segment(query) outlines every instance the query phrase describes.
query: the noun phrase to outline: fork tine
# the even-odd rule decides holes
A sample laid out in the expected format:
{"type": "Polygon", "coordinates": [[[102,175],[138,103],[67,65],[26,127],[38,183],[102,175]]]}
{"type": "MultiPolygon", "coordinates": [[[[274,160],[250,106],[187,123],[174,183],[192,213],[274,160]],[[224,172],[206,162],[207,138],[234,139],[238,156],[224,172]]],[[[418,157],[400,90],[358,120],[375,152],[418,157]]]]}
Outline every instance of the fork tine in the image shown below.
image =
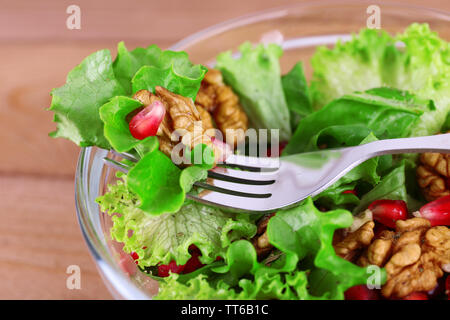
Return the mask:
{"type": "Polygon", "coordinates": [[[268,185],[274,183],[279,172],[269,172],[265,173],[259,172],[252,172],[232,169],[230,168],[216,167],[208,171],[208,177],[216,179],[238,183],[242,183],[248,185],[268,185]]]}
{"type": "Polygon", "coordinates": [[[272,197],[262,198],[249,198],[245,196],[240,196],[207,190],[203,190],[199,195],[187,194],[186,197],[195,201],[203,203],[228,209],[229,210],[240,212],[251,212],[256,213],[273,212],[275,208],[272,206],[271,201],[272,197]]]}
{"type": "Polygon", "coordinates": [[[122,172],[127,173],[129,172],[130,166],[127,165],[114,160],[107,157],[103,158],[103,159],[106,165],[122,172]]]}
{"type": "Polygon", "coordinates": [[[138,159],[134,156],[128,153],[120,153],[112,149],[109,151],[115,155],[124,159],[134,162],[138,162],[138,159]]]}
{"type": "Polygon", "coordinates": [[[207,179],[207,181],[197,182],[193,184],[196,186],[207,189],[230,194],[234,194],[242,196],[253,197],[269,197],[273,190],[273,185],[250,185],[246,184],[220,180],[216,179],[207,179]]]}
{"type": "Polygon", "coordinates": [[[278,169],[280,165],[280,161],[279,158],[263,158],[235,155],[233,154],[228,156],[224,162],[225,165],[230,166],[235,166],[240,167],[247,170],[256,171],[274,171],[278,169]]]}

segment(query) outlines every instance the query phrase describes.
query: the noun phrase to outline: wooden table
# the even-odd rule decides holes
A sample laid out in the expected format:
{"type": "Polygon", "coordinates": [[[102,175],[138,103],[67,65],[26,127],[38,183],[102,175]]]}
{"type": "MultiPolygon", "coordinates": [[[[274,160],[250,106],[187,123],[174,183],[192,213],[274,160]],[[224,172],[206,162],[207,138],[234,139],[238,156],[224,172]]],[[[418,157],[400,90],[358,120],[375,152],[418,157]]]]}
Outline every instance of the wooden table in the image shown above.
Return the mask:
{"type": "MultiPolygon", "coordinates": [[[[75,216],[73,179],[79,148],[68,141],[48,138],[47,133],[54,130],[51,113],[44,109],[50,105],[50,90],[63,84],[67,73],[88,54],[102,48],[108,48],[115,52],[116,42],[124,39],[129,48],[155,43],[162,47],[166,47],[191,33],[216,23],[250,12],[299,1],[282,0],[274,1],[265,0],[189,1],[176,0],[152,1],[127,0],[122,2],[67,0],[21,1],[0,0],[0,145],[1,149],[0,178],[0,299],[111,299],[110,295],[102,282],[82,237],[75,216]],[[68,15],[65,9],[71,4],[80,5],[82,12],[82,30],[67,30],[65,23],[68,15]],[[78,265],[81,269],[81,290],[69,290],[66,286],[66,270],[69,265],[78,265]]],[[[439,0],[428,0],[427,5],[450,11],[450,3],[439,0]]],[[[420,5],[423,0],[401,1],[420,5]]]]}

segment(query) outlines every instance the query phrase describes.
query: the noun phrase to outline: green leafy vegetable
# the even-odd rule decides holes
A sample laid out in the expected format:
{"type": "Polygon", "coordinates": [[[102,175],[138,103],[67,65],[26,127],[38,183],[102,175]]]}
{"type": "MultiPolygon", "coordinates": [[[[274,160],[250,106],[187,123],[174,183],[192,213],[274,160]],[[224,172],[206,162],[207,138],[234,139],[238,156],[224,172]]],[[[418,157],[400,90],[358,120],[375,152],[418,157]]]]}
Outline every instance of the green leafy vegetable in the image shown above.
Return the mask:
{"type": "Polygon", "coordinates": [[[408,203],[408,198],[405,181],[406,183],[405,176],[406,162],[402,162],[400,165],[383,178],[381,182],[377,185],[370,191],[363,196],[358,206],[354,209],[354,213],[358,213],[362,211],[367,208],[369,204],[376,200],[383,199],[398,200],[402,200],[408,203]]]}
{"type": "Polygon", "coordinates": [[[141,107],[141,103],[139,101],[123,96],[116,96],[107,103],[102,106],[99,110],[100,117],[104,124],[104,135],[115,150],[119,152],[126,152],[134,148],[137,144],[141,143],[141,140],[134,138],[131,134],[126,117],[133,111],[141,107]]]}
{"type": "Polygon", "coordinates": [[[151,214],[173,213],[177,211],[183,204],[185,197],[184,191],[180,184],[181,169],[174,165],[170,158],[158,150],[147,154],[128,172],[128,186],[131,192],[135,193],[140,200],[139,206],[142,210],[151,214]]]}
{"type": "Polygon", "coordinates": [[[162,50],[156,45],[151,45],[146,48],[136,48],[131,51],[128,50],[123,42],[119,42],[117,50],[117,56],[113,64],[114,73],[117,79],[122,85],[128,95],[133,94],[131,83],[131,81],[136,72],[143,66],[148,65],[156,65],[161,54],[162,50]]]}
{"type": "Polygon", "coordinates": [[[200,204],[191,202],[185,203],[177,213],[155,216],[149,215],[137,207],[137,197],[128,188],[126,182],[119,180],[116,185],[111,185],[107,193],[97,199],[102,210],[111,215],[114,223],[111,232],[112,238],[124,244],[124,252],[136,252],[139,256],[138,262],[141,267],[153,266],[160,263],[166,264],[173,260],[178,264],[185,264],[190,257],[188,249],[190,245],[195,244],[202,253],[200,259],[203,264],[211,263],[219,256],[225,256],[227,247],[232,239],[252,237],[256,232],[256,225],[242,217],[200,204]]]}
{"type": "Polygon", "coordinates": [[[350,41],[345,43],[339,42],[332,50],[325,47],[318,48],[311,61],[314,71],[313,78],[311,82],[311,92],[315,107],[320,108],[343,95],[378,87],[385,86],[409,91],[424,99],[430,99],[434,101],[435,107],[426,109],[419,122],[417,122],[410,132],[412,136],[433,134],[439,131],[450,108],[450,44],[438,36],[436,32],[431,31],[427,24],[412,24],[405,32],[393,37],[383,31],[371,29],[364,29],[350,41]]]}
{"type": "Polygon", "coordinates": [[[110,144],[107,137],[111,137],[115,146],[126,148],[137,143],[130,138],[129,132],[124,131],[124,123],[127,111],[140,106],[125,97],[141,89],[153,90],[155,86],[161,86],[178,94],[194,99],[199,89],[207,68],[201,65],[192,65],[185,52],[163,51],[155,45],[144,48],[137,48],[129,52],[122,41],[118,45],[118,55],[113,63],[109,50],[101,50],[85,58],[82,63],[69,73],[65,85],[52,91],[52,103],[49,109],[55,112],[54,120],[57,124],[57,131],[51,133],[51,137],[63,137],[71,140],[82,147],[93,146],[109,149],[110,144]],[[108,105],[102,113],[105,122],[109,122],[105,133],[99,110],[104,104],[108,105]]]}
{"type": "Polygon", "coordinates": [[[382,89],[384,97],[375,90],[370,90],[363,93],[355,93],[347,95],[333,101],[320,110],[309,115],[300,122],[292,138],[282,154],[289,154],[317,150],[321,136],[331,136],[340,143],[347,141],[351,143],[359,140],[359,142],[371,132],[378,138],[395,138],[407,136],[411,125],[418,121],[423,109],[427,102],[413,98],[409,95],[403,95],[395,89],[382,89]],[[386,92],[390,92],[393,98],[386,98],[386,92]],[[402,101],[398,99],[399,95],[403,97],[402,101]]]}
{"type": "Polygon", "coordinates": [[[291,123],[292,128],[295,128],[300,120],[301,119],[313,112],[309,90],[307,82],[304,74],[302,62],[298,62],[286,75],[283,75],[281,79],[284,93],[288,107],[290,111],[291,123]]]}
{"type": "MultiPolygon", "coordinates": [[[[351,225],[353,220],[351,213],[345,210],[340,209],[327,212],[320,212],[314,205],[309,197],[304,203],[297,207],[284,211],[280,211],[269,221],[267,229],[269,241],[273,245],[280,250],[289,254],[297,256],[299,260],[306,258],[311,257],[316,268],[327,271],[328,272],[320,271],[322,273],[330,273],[340,281],[328,283],[334,286],[333,290],[327,290],[324,294],[330,299],[342,299],[345,290],[355,285],[362,284],[366,284],[370,274],[367,269],[359,267],[335,254],[332,244],[333,233],[336,229],[345,228],[351,225]]],[[[313,287],[317,286],[321,278],[313,276],[310,280],[309,286],[313,287]]],[[[382,271],[380,281],[384,283],[386,275],[382,271]]]]}
{"type": "Polygon", "coordinates": [[[233,58],[231,51],[222,53],[217,56],[217,68],[222,71],[225,82],[230,85],[233,89],[240,97],[240,101],[252,124],[257,129],[279,129],[279,136],[282,141],[286,141],[291,137],[290,118],[289,111],[284,94],[281,80],[279,59],[282,54],[282,49],[278,46],[274,44],[265,45],[258,45],[254,47],[249,43],[244,43],[240,48],[241,57],[237,59],[233,58]]]}
{"type": "Polygon", "coordinates": [[[112,97],[125,94],[125,91],[114,75],[111,56],[109,50],[100,50],[84,59],[81,64],[74,68],[67,76],[66,85],[52,90],[52,102],[49,110],[55,112],[54,120],[57,124],[57,130],[49,136],[66,138],[83,147],[90,146],[98,146],[106,149],[110,146],[103,133],[103,123],[100,118],[99,112],[99,108],[112,97]]]}

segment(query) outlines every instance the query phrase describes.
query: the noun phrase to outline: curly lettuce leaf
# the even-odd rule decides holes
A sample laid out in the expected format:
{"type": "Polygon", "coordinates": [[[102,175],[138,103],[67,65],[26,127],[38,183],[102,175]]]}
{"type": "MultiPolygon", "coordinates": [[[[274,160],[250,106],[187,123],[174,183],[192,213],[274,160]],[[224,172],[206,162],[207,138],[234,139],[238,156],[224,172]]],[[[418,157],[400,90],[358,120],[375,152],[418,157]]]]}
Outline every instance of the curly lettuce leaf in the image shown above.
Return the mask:
{"type": "Polygon", "coordinates": [[[191,256],[188,250],[190,245],[195,244],[202,253],[200,261],[205,264],[211,263],[219,256],[225,256],[230,239],[245,238],[251,238],[256,232],[255,224],[235,214],[226,212],[200,204],[187,201],[178,212],[171,214],[165,214],[157,216],[152,216],[138,208],[136,195],[131,192],[124,181],[119,181],[114,185],[110,185],[107,193],[97,199],[103,211],[112,216],[113,224],[111,231],[112,238],[125,244],[123,250],[128,253],[135,252],[139,255],[138,264],[142,267],[154,266],[160,263],[166,264],[173,260],[178,264],[185,264],[191,256]]]}
{"type": "MultiPolygon", "coordinates": [[[[144,89],[154,92],[155,86],[160,86],[165,88],[172,92],[195,100],[198,91],[202,80],[207,70],[206,67],[199,65],[193,67],[189,67],[184,64],[180,64],[176,70],[175,65],[171,65],[166,69],[164,69],[152,66],[144,66],[137,71],[132,80],[132,91],[135,92],[144,89]]],[[[187,60],[187,56],[183,55],[183,52],[179,52],[180,56],[187,60]]]]}
{"type": "Polygon", "coordinates": [[[371,132],[377,137],[382,139],[404,137],[410,133],[410,127],[418,121],[423,109],[428,107],[429,101],[418,99],[413,96],[394,89],[383,88],[370,90],[365,92],[346,95],[331,102],[321,109],[304,118],[299,124],[292,138],[284,150],[283,155],[317,150],[320,142],[325,138],[336,146],[340,143],[352,143],[359,140],[359,142],[371,132]],[[334,141],[329,138],[333,137],[334,141]]]}
{"type": "Polygon", "coordinates": [[[82,147],[93,146],[97,146],[107,149],[111,146],[103,134],[103,123],[100,118],[99,112],[99,108],[112,97],[126,93],[119,81],[115,78],[112,63],[112,59],[109,50],[101,50],[88,56],[76,67],[67,76],[66,84],[61,87],[51,90],[52,100],[49,110],[55,113],[54,120],[57,124],[57,130],[51,133],[50,136],[55,137],[62,137],[70,140],[82,147]]]}
{"type": "Polygon", "coordinates": [[[304,74],[302,62],[298,62],[289,72],[281,77],[282,86],[288,107],[290,111],[291,122],[291,126],[294,130],[299,121],[306,116],[313,112],[311,100],[308,85],[304,74]]]}
{"type": "Polygon", "coordinates": [[[229,300],[240,299],[238,294],[224,282],[220,282],[213,287],[206,275],[200,274],[189,280],[185,283],[178,281],[178,275],[174,274],[160,282],[159,293],[152,299],[159,300],[229,300]]]}
{"type": "Polygon", "coordinates": [[[324,106],[333,100],[347,94],[357,91],[364,91],[368,89],[383,86],[384,82],[380,74],[380,70],[384,67],[382,64],[385,48],[395,43],[394,39],[385,31],[373,29],[363,29],[358,35],[354,35],[351,41],[346,42],[338,41],[332,49],[322,46],[318,47],[310,62],[314,71],[310,86],[314,108],[318,109],[324,106]]]}
{"type": "Polygon", "coordinates": [[[265,46],[261,44],[254,47],[249,43],[244,43],[239,48],[241,56],[235,60],[230,51],[222,53],[217,56],[217,68],[222,71],[225,82],[233,88],[240,98],[240,101],[251,122],[252,126],[257,129],[279,129],[279,136],[282,141],[288,141],[291,135],[290,120],[289,110],[284,95],[281,79],[279,59],[282,54],[282,49],[278,45],[272,44],[265,46]]]}
{"type": "Polygon", "coordinates": [[[372,88],[386,86],[409,91],[424,99],[433,99],[436,108],[426,110],[419,121],[413,127],[410,136],[429,135],[438,132],[444,122],[446,115],[450,110],[450,43],[438,37],[437,33],[430,30],[428,24],[412,24],[401,34],[392,37],[384,31],[369,29],[364,29],[350,41],[345,43],[339,42],[332,50],[325,47],[319,47],[311,60],[314,72],[310,87],[314,106],[319,109],[338,97],[357,91],[362,91],[372,88]]]}
{"type": "MultiPolygon", "coordinates": [[[[121,140],[126,140],[130,141],[128,133],[117,130],[111,133],[111,127],[117,127],[118,122],[124,120],[118,118],[119,112],[108,118],[109,124],[108,132],[104,134],[104,124],[100,117],[99,110],[105,103],[110,107],[109,100],[119,98],[121,105],[116,107],[128,106],[132,103],[119,96],[128,96],[139,89],[148,89],[153,91],[155,86],[162,86],[176,93],[194,99],[199,89],[207,68],[201,65],[193,65],[185,52],[164,51],[155,45],[144,48],[137,48],[129,52],[122,41],[118,45],[118,54],[113,63],[109,50],[101,50],[85,58],[82,63],[69,72],[65,86],[51,90],[52,102],[49,109],[55,113],[54,120],[57,124],[57,131],[50,133],[50,136],[67,138],[82,147],[97,146],[106,149],[111,148],[111,143],[105,135],[114,135],[113,142],[122,145],[121,140]],[[136,79],[132,86],[132,80],[138,72],[136,79]],[[149,75],[148,70],[152,71],[149,75]]],[[[118,103],[117,99],[112,103],[118,103]]],[[[124,112],[120,112],[121,117],[124,112]]]]}
{"type": "Polygon", "coordinates": [[[136,72],[143,66],[148,65],[156,65],[160,56],[163,51],[156,45],[151,45],[146,48],[136,48],[131,51],[127,49],[123,41],[118,43],[116,60],[114,60],[113,65],[114,73],[117,79],[125,89],[127,94],[129,95],[133,93],[132,88],[131,81],[136,72]]]}
{"type": "MultiPolygon", "coordinates": [[[[299,260],[306,259],[311,259],[315,267],[320,270],[326,270],[321,273],[330,273],[340,281],[330,283],[334,288],[322,292],[319,290],[313,291],[316,296],[318,291],[328,299],[342,299],[344,291],[353,286],[361,284],[366,284],[370,276],[368,269],[359,267],[348,261],[336,255],[332,244],[333,234],[336,229],[345,228],[351,225],[353,220],[352,215],[349,211],[340,209],[327,212],[322,212],[317,209],[309,197],[300,206],[287,210],[278,212],[269,222],[267,228],[268,238],[270,243],[280,250],[290,255],[295,255],[299,260]]],[[[313,287],[319,286],[321,281],[321,277],[310,277],[308,286],[313,287]]],[[[381,282],[386,281],[386,275],[384,271],[381,274],[381,282]]]]}
{"type": "Polygon", "coordinates": [[[260,299],[308,299],[312,298],[308,293],[307,287],[308,285],[306,272],[295,270],[296,260],[286,265],[290,266],[283,269],[276,269],[267,267],[257,261],[256,251],[251,243],[245,240],[239,240],[232,243],[227,250],[226,264],[218,267],[210,268],[207,273],[201,273],[185,279],[187,275],[181,275],[173,274],[161,282],[159,292],[155,299],[228,299],[249,300],[260,299]],[[216,274],[208,272],[215,269],[216,274]]]}

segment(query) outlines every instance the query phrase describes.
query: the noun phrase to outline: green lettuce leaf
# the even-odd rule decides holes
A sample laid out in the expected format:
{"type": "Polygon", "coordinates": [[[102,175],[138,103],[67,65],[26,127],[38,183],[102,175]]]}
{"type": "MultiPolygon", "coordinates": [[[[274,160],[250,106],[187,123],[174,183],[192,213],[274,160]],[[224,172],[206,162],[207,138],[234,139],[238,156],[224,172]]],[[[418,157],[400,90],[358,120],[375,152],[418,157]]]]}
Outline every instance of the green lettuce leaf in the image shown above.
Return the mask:
{"type": "Polygon", "coordinates": [[[205,264],[211,263],[219,256],[224,257],[231,239],[244,238],[251,238],[256,232],[255,224],[233,213],[227,213],[215,208],[192,202],[186,202],[177,213],[169,214],[164,214],[157,216],[151,216],[137,207],[138,200],[135,194],[128,189],[126,181],[119,180],[115,185],[110,185],[107,193],[97,199],[102,211],[112,215],[113,225],[111,232],[112,238],[125,244],[123,250],[128,253],[135,252],[139,255],[138,264],[142,267],[154,266],[160,264],[166,264],[173,260],[178,264],[185,264],[191,256],[188,250],[190,245],[195,244],[200,250],[202,254],[200,261],[205,264]]]}
{"type": "Polygon", "coordinates": [[[158,294],[152,299],[159,300],[223,300],[240,299],[239,295],[228,285],[221,281],[214,286],[212,286],[210,281],[205,274],[200,274],[184,283],[178,281],[179,275],[175,274],[160,281],[160,286],[158,294]]]}
{"type": "Polygon", "coordinates": [[[217,56],[217,68],[222,71],[225,82],[233,88],[240,98],[240,101],[251,122],[252,126],[257,129],[279,129],[279,136],[282,141],[288,141],[291,135],[290,120],[289,110],[284,95],[281,79],[279,59],[282,54],[282,50],[278,45],[272,44],[265,46],[261,44],[254,47],[249,43],[245,43],[239,47],[241,55],[239,59],[235,59],[230,51],[222,53],[217,56]]]}
{"type": "Polygon", "coordinates": [[[394,39],[385,31],[373,29],[363,29],[357,36],[353,34],[353,40],[346,42],[338,41],[332,50],[324,46],[319,46],[310,61],[314,71],[310,86],[314,107],[318,109],[324,106],[333,100],[347,94],[357,91],[364,91],[371,88],[380,87],[384,85],[380,72],[384,66],[382,62],[385,52],[385,48],[394,44],[394,39]]]}
{"type": "MultiPolygon", "coordinates": [[[[369,268],[361,268],[337,256],[332,245],[333,234],[336,229],[348,227],[352,222],[352,214],[345,210],[338,210],[327,212],[321,212],[314,207],[312,200],[308,199],[298,207],[280,212],[270,219],[267,229],[269,242],[282,252],[279,259],[270,265],[257,261],[257,255],[254,247],[249,240],[237,240],[229,244],[225,257],[225,263],[216,263],[210,267],[205,267],[203,272],[190,275],[180,275],[172,274],[161,282],[160,291],[155,299],[293,299],[297,300],[316,299],[343,299],[343,292],[349,287],[360,284],[367,284],[371,275],[369,268]]],[[[379,285],[383,284],[386,279],[385,270],[379,269],[379,285]]]]}
{"type": "Polygon", "coordinates": [[[362,91],[372,88],[384,86],[406,90],[424,99],[433,99],[435,107],[430,109],[426,109],[419,122],[414,125],[409,134],[413,136],[434,134],[439,131],[450,108],[450,43],[438,37],[436,32],[431,31],[427,24],[412,24],[401,34],[392,37],[384,31],[369,29],[364,29],[350,41],[345,43],[339,42],[332,50],[325,47],[319,47],[311,60],[314,71],[313,78],[311,82],[311,93],[315,108],[321,108],[334,99],[356,91],[362,91]]]}
{"type": "Polygon", "coordinates": [[[152,45],[146,48],[137,48],[129,52],[122,41],[118,45],[118,52],[117,57],[113,64],[115,75],[127,92],[127,94],[131,94],[139,90],[144,89],[154,92],[155,86],[161,86],[175,93],[194,99],[200,87],[201,82],[207,71],[206,67],[202,65],[193,65],[189,60],[187,53],[168,50],[161,50],[157,45],[152,45]]]}
{"type": "Polygon", "coordinates": [[[444,133],[448,133],[446,132],[450,131],[450,112],[449,112],[446,117],[446,120],[442,128],[442,132],[444,133]]]}
{"type": "Polygon", "coordinates": [[[178,211],[184,202],[185,197],[185,193],[180,183],[181,170],[165,154],[158,150],[156,150],[143,156],[128,173],[128,186],[131,192],[135,193],[139,199],[139,207],[147,213],[155,215],[165,213],[172,213],[178,211]]]}
{"type": "MultiPolygon", "coordinates": [[[[329,284],[333,286],[333,290],[327,290],[326,292],[314,291],[314,294],[320,293],[325,295],[329,299],[342,299],[344,291],[353,286],[361,284],[366,284],[371,274],[368,269],[359,267],[335,254],[332,244],[333,234],[336,229],[345,228],[351,225],[353,220],[351,213],[345,210],[340,209],[327,212],[322,212],[317,209],[309,197],[300,206],[287,210],[278,212],[269,222],[267,228],[268,238],[270,243],[280,250],[290,255],[294,255],[300,260],[307,258],[312,260],[314,265],[317,269],[324,270],[320,273],[331,274],[340,280],[329,284]]],[[[322,277],[311,277],[309,280],[309,287],[317,287],[322,277]]],[[[386,279],[386,275],[384,271],[381,272],[380,286],[386,279]]]]}
{"type": "Polygon", "coordinates": [[[114,73],[117,79],[122,85],[126,91],[127,96],[133,93],[131,81],[136,72],[143,66],[148,65],[156,65],[161,54],[162,50],[156,45],[151,45],[146,48],[142,48],[138,47],[131,51],[128,50],[123,42],[119,42],[118,45],[116,58],[113,64],[114,73]]]}
{"type": "Polygon", "coordinates": [[[406,166],[406,162],[402,161],[400,165],[397,168],[393,169],[390,173],[383,177],[382,181],[371,190],[367,193],[362,196],[359,205],[354,209],[354,213],[358,213],[361,212],[367,208],[369,204],[376,200],[382,199],[399,200],[404,200],[407,204],[409,199],[406,187],[406,179],[405,174],[406,166]]]}
{"type": "MultiPolygon", "coordinates": [[[[104,134],[114,150],[121,152],[126,152],[132,149],[137,145],[141,143],[141,140],[135,138],[130,134],[129,124],[126,120],[127,115],[142,105],[139,101],[123,96],[116,96],[99,108],[100,119],[104,122],[104,134]]],[[[154,137],[149,137],[145,139],[157,139],[154,137]]]]}
{"type": "Polygon", "coordinates": [[[290,111],[291,122],[291,126],[294,130],[299,121],[306,116],[313,112],[313,110],[307,82],[304,74],[302,62],[298,62],[289,72],[281,77],[282,86],[288,107],[290,111]]]}
{"type": "Polygon", "coordinates": [[[141,89],[153,90],[155,86],[162,86],[178,94],[194,99],[199,89],[207,68],[201,65],[192,65],[185,52],[163,51],[155,45],[144,48],[137,48],[129,52],[122,41],[118,45],[118,54],[113,63],[109,50],[101,50],[87,57],[68,74],[65,86],[51,90],[52,102],[49,109],[55,113],[54,120],[57,124],[57,130],[49,136],[67,138],[82,147],[91,146],[96,146],[106,149],[112,147],[107,137],[112,137],[112,144],[123,148],[137,144],[124,129],[123,123],[127,114],[125,111],[137,108],[137,102],[132,102],[125,97],[141,89]],[[104,134],[104,125],[99,112],[103,104],[107,105],[103,113],[108,128],[104,134]]]}
{"type": "Polygon", "coordinates": [[[417,99],[412,96],[394,89],[383,88],[370,90],[362,93],[355,93],[347,95],[333,101],[320,110],[304,118],[299,124],[292,138],[284,150],[283,155],[317,150],[320,142],[324,137],[330,142],[329,136],[339,143],[334,143],[333,147],[339,144],[360,142],[371,132],[377,137],[381,139],[404,137],[408,135],[411,126],[417,121],[429,102],[417,99]]]}
{"type": "Polygon", "coordinates": [[[61,87],[51,90],[52,102],[49,109],[55,113],[54,120],[57,124],[57,131],[50,133],[50,136],[67,138],[82,147],[93,146],[97,146],[107,149],[111,147],[103,133],[103,123],[100,118],[99,112],[99,108],[112,97],[125,94],[126,92],[114,75],[111,56],[109,50],[101,50],[90,55],[86,58],[68,74],[66,84],[61,87]]]}

